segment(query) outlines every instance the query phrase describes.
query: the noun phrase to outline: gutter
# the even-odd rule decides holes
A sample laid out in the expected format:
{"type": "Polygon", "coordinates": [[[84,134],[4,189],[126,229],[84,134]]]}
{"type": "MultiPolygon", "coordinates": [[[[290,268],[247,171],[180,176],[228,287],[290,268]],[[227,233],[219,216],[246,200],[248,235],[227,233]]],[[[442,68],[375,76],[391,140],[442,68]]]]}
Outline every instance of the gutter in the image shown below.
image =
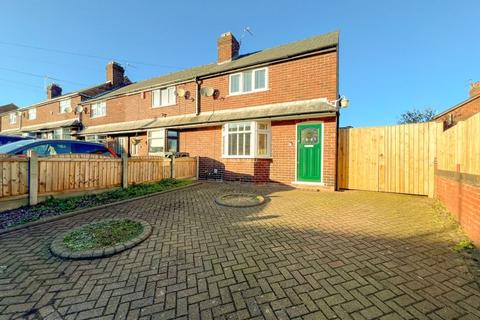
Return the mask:
{"type": "Polygon", "coordinates": [[[197,78],[199,77],[195,77],[196,90],[195,103],[195,114],[197,117],[200,113],[200,91],[201,81],[197,78]]]}

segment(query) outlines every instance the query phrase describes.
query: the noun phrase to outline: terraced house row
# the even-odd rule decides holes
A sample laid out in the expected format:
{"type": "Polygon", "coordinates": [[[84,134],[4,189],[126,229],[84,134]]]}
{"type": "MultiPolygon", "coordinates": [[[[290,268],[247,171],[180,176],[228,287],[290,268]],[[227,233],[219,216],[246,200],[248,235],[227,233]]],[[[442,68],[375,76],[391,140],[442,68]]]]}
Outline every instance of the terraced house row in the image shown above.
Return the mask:
{"type": "Polygon", "coordinates": [[[341,101],[338,90],[338,33],[334,32],[292,43],[251,53],[241,53],[239,43],[231,33],[222,33],[217,42],[218,57],[216,62],[138,82],[131,83],[118,63],[112,62],[107,65],[107,82],[67,94],[62,94],[61,88],[53,84],[49,86],[46,101],[3,114],[1,118],[1,132],[9,134],[25,134],[49,138],[80,139],[111,144],[120,152],[126,152],[129,156],[162,155],[172,152],[185,152],[200,158],[199,175],[203,178],[264,182],[271,181],[289,184],[307,184],[334,190],[336,182],[336,170],[338,118],[341,101]]]}

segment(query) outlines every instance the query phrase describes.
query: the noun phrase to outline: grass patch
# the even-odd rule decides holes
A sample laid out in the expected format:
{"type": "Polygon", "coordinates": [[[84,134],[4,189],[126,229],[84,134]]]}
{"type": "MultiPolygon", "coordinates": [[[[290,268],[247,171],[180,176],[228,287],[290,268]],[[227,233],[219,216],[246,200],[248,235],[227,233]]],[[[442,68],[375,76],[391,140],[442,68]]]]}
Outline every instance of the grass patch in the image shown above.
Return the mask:
{"type": "Polygon", "coordinates": [[[106,191],[102,193],[78,196],[66,198],[50,198],[34,206],[27,206],[3,212],[0,215],[0,229],[3,229],[32,222],[40,219],[44,217],[57,216],[76,210],[89,208],[105,204],[112,203],[158,192],[167,190],[178,187],[186,186],[191,184],[192,180],[186,180],[166,179],[159,182],[133,185],[125,189],[121,189],[106,191]]]}
{"type": "Polygon", "coordinates": [[[458,242],[453,249],[453,250],[457,252],[461,252],[470,250],[474,249],[474,245],[472,241],[468,240],[462,240],[458,242]]]}
{"type": "Polygon", "coordinates": [[[75,252],[81,251],[98,249],[106,247],[114,246],[118,244],[127,242],[140,235],[143,231],[143,227],[141,223],[127,219],[122,219],[120,220],[106,221],[88,224],[66,235],[63,241],[66,247],[75,252]]]}

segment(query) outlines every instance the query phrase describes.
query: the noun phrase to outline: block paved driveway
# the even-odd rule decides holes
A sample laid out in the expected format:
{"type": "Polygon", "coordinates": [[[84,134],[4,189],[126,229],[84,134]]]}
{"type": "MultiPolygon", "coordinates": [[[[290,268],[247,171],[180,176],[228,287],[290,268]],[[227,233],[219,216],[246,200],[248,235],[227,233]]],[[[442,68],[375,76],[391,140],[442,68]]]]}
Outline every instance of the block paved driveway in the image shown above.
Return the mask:
{"type": "Polygon", "coordinates": [[[256,186],[245,184],[205,183],[191,188],[111,207],[63,220],[0,236],[0,319],[39,319],[294,319],[480,319],[480,291],[463,256],[450,250],[458,239],[459,233],[454,224],[435,212],[432,200],[420,197],[355,191],[328,193],[294,190],[278,186],[256,186]],[[48,248],[49,243],[58,233],[98,218],[130,216],[145,219],[153,225],[153,235],[139,246],[110,258],[88,261],[64,261],[51,255],[48,248]],[[243,209],[220,207],[213,202],[214,197],[227,191],[240,190],[254,190],[269,197],[270,201],[261,207],[243,209]]]}

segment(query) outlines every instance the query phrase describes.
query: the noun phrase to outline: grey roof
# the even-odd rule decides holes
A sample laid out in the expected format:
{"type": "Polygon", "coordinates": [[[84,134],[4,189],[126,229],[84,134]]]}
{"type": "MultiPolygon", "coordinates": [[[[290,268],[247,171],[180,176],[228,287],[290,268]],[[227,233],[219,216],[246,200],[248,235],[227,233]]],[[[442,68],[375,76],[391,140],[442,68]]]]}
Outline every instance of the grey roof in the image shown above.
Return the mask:
{"type": "Polygon", "coordinates": [[[19,129],[23,132],[26,132],[39,131],[58,128],[69,127],[79,126],[80,122],[76,119],[67,119],[69,120],[65,120],[59,121],[46,123],[35,125],[27,126],[23,126],[19,129]]]}
{"type": "Polygon", "coordinates": [[[339,39],[339,32],[333,32],[321,35],[283,45],[247,54],[242,55],[231,61],[220,64],[214,63],[195,67],[134,83],[100,96],[99,98],[94,100],[106,99],[117,96],[166,84],[178,82],[193,79],[196,77],[203,77],[242,68],[276,61],[330,48],[337,47],[339,39]]]}
{"type": "Polygon", "coordinates": [[[192,126],[221,124],[227,121],[282,118],[294,116],[298,118],[302,116],[316,116],[328,114],[334,114],[338,110],[322,98],[309,100],[280,103],[257,106],[232,109],[201,113],[200,115],[190,114],[160,118],[145,119],[141,120],[86,127],[80,134],[87,134],[110,133],[132,131],[139,131],[156,128],[192,127],[192,126]]]}
{"type": "Polygon", "coordinates": [[[433,119],[435,120],[444,115],[474,100],[478,98],[480,98],[480,93],[479,95],[475,95],[467,99],[440,113],[434,116],[433,119]]]}
{"type": "Polygon", "coordinates": [[[18,107],[13,103],[9,103],[11,104],[8,104],[0,106],[0,114],[6,113],[18,109],[18,107]]]}

